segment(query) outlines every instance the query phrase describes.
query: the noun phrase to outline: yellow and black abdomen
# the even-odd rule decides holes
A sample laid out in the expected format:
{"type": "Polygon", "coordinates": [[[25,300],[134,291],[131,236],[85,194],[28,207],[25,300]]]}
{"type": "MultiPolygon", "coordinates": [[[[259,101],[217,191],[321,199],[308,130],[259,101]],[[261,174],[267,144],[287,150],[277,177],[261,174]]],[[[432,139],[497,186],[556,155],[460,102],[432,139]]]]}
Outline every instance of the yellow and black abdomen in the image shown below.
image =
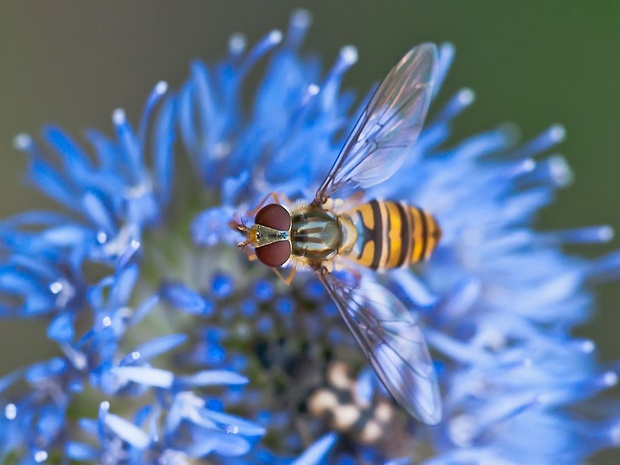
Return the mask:
{"type": "Polygon", "coordinates": [[[357,230],[357,240],[347,257],[366,267],[379,270],[400,267],[428,259],[439,242],[441,235],[441,230],[433,216],[421,209],[402,202],[372,200],[351,210],[346,213],[357,230]]]}

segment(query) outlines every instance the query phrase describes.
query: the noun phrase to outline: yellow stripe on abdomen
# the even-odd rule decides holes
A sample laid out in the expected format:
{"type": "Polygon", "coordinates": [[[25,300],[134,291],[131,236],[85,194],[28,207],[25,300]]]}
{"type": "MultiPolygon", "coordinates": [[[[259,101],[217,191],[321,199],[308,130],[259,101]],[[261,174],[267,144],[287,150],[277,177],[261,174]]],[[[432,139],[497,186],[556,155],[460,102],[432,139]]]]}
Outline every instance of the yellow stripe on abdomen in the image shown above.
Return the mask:
{"type": "Polygon", "coordinates": [[[437,244],[441,235],[439,226],[432,216],[419,208],[400,202],[374,200],[358,206],[346,214],[357,230],[357,237],[354,248],[347,254],[348,258],[368,268],[382,270],[406,266],[429,258],[437,244]]]}
{"type": "Polygon", "coordinates": [[[394,202],[384,202],[387,208],[387,224],[383,225],[384,228],[389,228],[387,236],[388,240],[388,247],[389,253],[386,262],[382,264],[381,268],[395,268],[401,266],[404,258],[401,252],[403,248],[407,246],[403,236],[404,228],[406,229],[406,221],[407,223],[406,212],[402,206],[394,202]]]}

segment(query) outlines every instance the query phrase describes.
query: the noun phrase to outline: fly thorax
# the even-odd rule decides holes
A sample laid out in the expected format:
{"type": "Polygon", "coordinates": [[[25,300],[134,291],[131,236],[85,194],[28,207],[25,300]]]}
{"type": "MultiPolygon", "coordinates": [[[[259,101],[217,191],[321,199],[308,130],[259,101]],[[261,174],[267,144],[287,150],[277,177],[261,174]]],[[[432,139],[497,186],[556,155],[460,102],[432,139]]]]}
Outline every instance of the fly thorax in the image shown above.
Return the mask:
{"type": "Polygon", "coordinates": [[[333,257],[337,252],[340,246],[342,239],[342,232],[338,220],[334,215],[322,210],[315,210],[307,212],[293,215],[291,231],[292,251],[293,255],[302,256],[312,261],[318,262],[333,257]]]}

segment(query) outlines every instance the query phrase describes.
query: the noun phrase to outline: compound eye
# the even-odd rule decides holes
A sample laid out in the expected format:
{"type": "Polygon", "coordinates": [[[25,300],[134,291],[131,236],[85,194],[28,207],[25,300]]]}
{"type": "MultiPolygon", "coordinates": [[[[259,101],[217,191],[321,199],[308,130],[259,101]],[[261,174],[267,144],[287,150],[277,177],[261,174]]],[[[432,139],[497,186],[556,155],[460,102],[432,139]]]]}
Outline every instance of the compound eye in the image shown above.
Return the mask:
{"type": "Polygon", "coordinates": [[[281,231],[289,231],[291,224],[291,218],[289,213],[285,208],[278,204],[268,204],[259,210],[255,218],[255,223],[260,225],[269,227],[281,231]]]}
{"type": "Polygon", "coordinates": [[[255,249],[256,256],[261,262],[270,267],[277,267],[283,265],[289,258],[291,254],[290,241],[279,241],[255,249]]]}

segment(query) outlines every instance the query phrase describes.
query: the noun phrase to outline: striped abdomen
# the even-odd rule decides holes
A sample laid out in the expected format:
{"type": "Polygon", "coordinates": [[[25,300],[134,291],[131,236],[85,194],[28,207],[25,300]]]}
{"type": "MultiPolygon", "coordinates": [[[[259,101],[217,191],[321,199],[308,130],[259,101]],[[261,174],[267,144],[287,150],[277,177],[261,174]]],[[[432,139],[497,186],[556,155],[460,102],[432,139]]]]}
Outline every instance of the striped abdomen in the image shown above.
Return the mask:
{"type": "Polygon", "coordinates": [[[409,265],[429,258],[440,240],[441,234],[440,228],[436,221],[431,215],[420,209],[402,202],[372,200],[351,210],[346,213],[357,230],[357,241],[346,257],[372,269],[389,269],[409,265]]]}

